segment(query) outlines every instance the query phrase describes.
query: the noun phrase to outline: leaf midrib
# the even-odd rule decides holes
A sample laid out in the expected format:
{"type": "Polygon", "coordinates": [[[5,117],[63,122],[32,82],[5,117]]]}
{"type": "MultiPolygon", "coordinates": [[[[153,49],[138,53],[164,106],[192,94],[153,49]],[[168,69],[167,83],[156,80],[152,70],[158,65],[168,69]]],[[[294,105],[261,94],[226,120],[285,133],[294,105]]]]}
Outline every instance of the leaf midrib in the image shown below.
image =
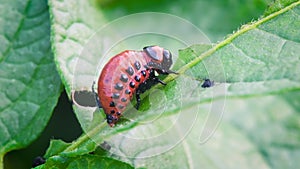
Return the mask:
{"type": "Polygon", "coordinates": [[[235,39],[241,35],[247,32],[256,28],[260,25],[278,16],[279,15],[284,13],[295,7],[300,4],[300,0],[289,5],[282,9],[267,16],[266,17],[259,20],[250,24],[243,25],[238,31],[232,34],[227,38],[201,54],[199,56],[192,60],[188,63],[180,68],[178,71],[179,74],[177,75],[173,75],[175,74],[170,75],[163,81],[168,82],[169,82],[175,79],[176,78],[181,74],[182,74],[186,71],[192,67],[196,65],[207,57],[211,55],[216,52],[216,51],[229,44],[235,39]]]}

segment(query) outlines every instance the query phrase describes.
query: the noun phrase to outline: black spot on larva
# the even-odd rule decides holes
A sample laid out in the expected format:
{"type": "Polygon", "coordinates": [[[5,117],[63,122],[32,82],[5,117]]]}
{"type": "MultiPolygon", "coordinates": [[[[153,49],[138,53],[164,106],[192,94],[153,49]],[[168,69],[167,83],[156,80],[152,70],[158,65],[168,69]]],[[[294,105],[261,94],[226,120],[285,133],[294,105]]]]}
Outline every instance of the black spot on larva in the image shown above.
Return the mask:
{"type": "Polygon", "coordinates": [[[131,77],[134,73],[134,71],[132,67],[130,65],[126,70],[126,71],[131,77]]]}
{"type": "Polygon", "coordinates": [[[144,65],[144,68],[147,70],[149,70],[149,66],[148,65],[144,65]]]}
{"type": "Polygon", "coordinates": [[[113,93],[112,98],[117,99],[121,96],[120,95],[119,93],[113,93]]]}
{"type": "Polygon", "coordinates": [[[125,107],[122,105],[117,106],[120,108],[118,109],[123,109],[125,107]]]}
{"type": "Polygon", "coordinates": [[[146,75],[146,71],[144,70],[142,70],[141,73],[145,78],[146,75]]]}
{"type": "Polygon", "coordinates": [[[115,107],[115,102],[111,101],[109,106],[111,107],[115,107]]]}
{"type": "Polygon", "coordinates": [[[128,89],[126,89],[125,92],[125,94],[130,94],[132,92],[128,89]]]}
{"type": "Polygon", "coordinates": [[[148,66],[153,67],[155,65],[154,62],[151,62],[147,63],[148,66]]]}
{"type": "Polygon", "coordinates": [[[113,118],[114,119],[112,115],[106,115],[107,123],[109,123],[109,124],[113,122],[113,118]]]}
{"type": "Polygon", "coordinates": [[[122,98],[121,100],[122,102],[126,102],[128,100],[126,98],[122,98]]]}
{"type": "Polygon", "coordinates": [[[140,82],[140,76],[138,75],[136,75],[135,78],[136,81],[139,82],[140,82]]]}
{"type": "Polygon", "coordinates": [[[118,117],[119,116],[122,114],[119,112],[116,113],[118,117]]]}
{"type": "Polygon", "coordinates": [[[128,78],[126,74],[121,74],[121,76],[120,80],[124,82],[127,82],[128,80],[128,78]]]}
{"type": "Polygon", "coordinates": [[[110,113],[113,114],[116,112],[113,110],[111,110],[110,113]]]}
{"type": "Polygon", "coordinates": [[[141,67],[140,62],[136,61],[134,64],[135,67],[138,71],[141,67]]]}
{"type": "Polygon", "coordinates": [[[132,88],[136,87],[135,86],[135,84],[132,80],[132,82],[130,82],[129,86],[132,88]]]}
{"type": "Polygon", "coordinates": [[[118,83],[115,85],[115,89],[120,90],[124,89],[123,88],[123,84],[122,83],[118,83]]]}

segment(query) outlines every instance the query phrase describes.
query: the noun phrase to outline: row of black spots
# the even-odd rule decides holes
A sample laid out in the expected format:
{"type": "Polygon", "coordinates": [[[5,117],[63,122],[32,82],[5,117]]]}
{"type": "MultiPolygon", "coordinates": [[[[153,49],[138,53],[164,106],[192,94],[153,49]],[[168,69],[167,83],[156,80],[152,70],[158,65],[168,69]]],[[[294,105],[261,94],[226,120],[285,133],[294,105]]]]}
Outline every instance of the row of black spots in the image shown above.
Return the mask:
{"type": "MultiPolygon", "coordinates": [[[[127,74],[131,76],[134,75],[135,72],[132,66],[128,66],[128,69],[127,67],[126,72],[129,73],[127,74]]],[[[135,71],[139,71],[141,69],[141,65],[139,61],[135,61],[134,64],[134,68],[137,70],[135,71]]]]}
{"type": "Polygon", "coordinates": [[[154,68],[161,69],[162,69],[160,64],[158,63],[153,62],[149,62],[148,64],[147,62],[147,66],[154,68]]]}
{"type": "Polygon", "coordinates": [[[115,120],[116,120],[112,115],[108,114],[106,114],[106,119],[108,124],[114,123],[112,122],[115,120]]]}
{"type": "MultiPolygon", "coordinates": [[[[114,87],[116,90],[121,91],[124,89],[124,86],[122,82],[126,83],[127,83],[129,78],[128,77],[126,74],[122,73],[121,74],[119,79],[121,82],[117,82],[114,87]]],[[[112,109],[109,114],[106,115],[107,123],[111,124],[118,120],[118,118],[113,116],[113,114],[117,113],[117,117],[121,115],[121,112],[117,111],[117,112],[113,109],[112,109]]],[[[120,93],[118,92],[116,92],[112,94],[111,98],[115,100],[119,99],[121,102],[125,103],[127,102],[127,98],[124,97],[120,99],[120,97],[120,93]]],[[[123,109],[125,106],[121,104],[116,104],[119,102],[117,101],[111,101],[109,105],[110,107],[114,107],[118,106],[118,108],[123,109]]],[[[132,66],[127,66],[129,67],[125,70],[129,76],[133,76],[135,72],[132,66]]],[[[139,61],[135,61],[134,65],[134,68],[138,71],[141,67],[141,65],[139,61]]],[[[132,88],[136,87],[134,82],[130,82],[129,86],[132,88]]],[[[125,94],[129,95],[131,94],[131,90],[127,89],[125,90],[125,94]]],[[[136,81],[140,81],[140,77],[136,76],[135,79],[136,81]]]]}
{"type": "MultiPolygon", "coordinates": [[[[123,84],[119,82],[115,84],[114,88],[117,90],[122,91],[124,88],[123,84]]],[[[125,83],[128,82],[128,76],[125,74],[121,74],[120,77],[120,81],[125,82],[125,83]]],[[[126,70],[127,74],[131,76],[135,73],[132,67],[131,66],[127,66],[129,67],[126,70]]],[[[141,65],[139,61],[137,61],[134,63],[134,67],[137,71],[141,69],[141,65]]],[[[113,93],[112,97],[110,97],[114,99],[118,99],[120,98],[120,94],[118,93],[113,93]]],[[[129,84],[129,88],[130,86],[133,90],[136,86],[136,83],[133,81],[132,80],[129,84]]],[[[134,78],[134,79],[136,82],[140,82],[141,78],[141,76],[140,75],[136,75],[134,78]]],[[[113,101],[110,102],[110,107],[115,107],[117,106],[115,102],[113,101]]],[[[126,89],[125,92],[125,94],[129,95],[131,94],[131,90],[130,89],[126,89]]],[[[127,98],[124,97],[120,99],[121,101],[121,102],[125,103],[127,102],[127,98]]],[[[141,73],[145,78],[146,76],[146,70],[142,70],[141,73]]],[[[119,106],[118,104],[118,108],[122,109],[126,106],[123,106],[121,103],[119,106]]],[[[113,109],[111,113],[113,114],[115,113],[113,109]]]]}
{"type": "MultiPolygon", "coordinates": [[[[135,72],[134,71],[132,67],[133,66],[128,66],[128,69],[127,67],[126,71],[128,74],[130,76],[134,75],[135,72]]],[[[140,68],[140,64],[137,60],[134,64],[136,70],[139,70],[140,68]]],[[[135,82],[131,81],[129,84],[129,85],[131,88],[135,88],[135,82]]]]}
{"type": "MultiPolygon", "coordinates": [[[[116,104],[116,102],[112,101],[110,103],[110,107],[118,107],[119,109],[123,109],[126,107],[124,105],[120,104],[116,104]]],[[[127,102],[127,98],[123,97],[125,98],[121,98],[121,102],[126,103],[127,102]]],[[[115,112],[111,113],[114,114],[114,113],[115,112]]],[[[113,111],[115,110],[110,110],[113,111]]]]}
{"type": "MultiPolygon", "coordinates": [[[[118,101],[114,102],[116,101],[111,101],[109,106],[112,107],[118,107],[120,109],[124,109],[125,106],[121,104],[117,104],[118,101]]],[[[111,98],[116,100],[120,98],[120,94],[118,93],[113,93],[112,97],[111,98]]],[[[127,100],[128,99],[124,97],[120,99],[122,102],[126,102],[127,100]]],[[[128,92],[128,88],[127,90],[126,88],[125,93],[128,92]]],[[[130,94],[130,89],[129,92],[130,94]]],[[[114,114],[113,112],[112,114],[114,114]]]]}
{"type": "MultiPolygon", "coordinates": [[[[122,73],[120,76],[119,80],[126,83],[127,81],[128,83],[128,76],[126,74],[122,73]]],[[[123,84],[121,82],[117,82],[114,87],[117,90],[122,91],[124,88],[123,84]]],[[[131,77],[134,73],[134,71],[132,67],[130,65],[126,70],[126,71],[131,77]]],[[[116,93],[118,92],[114,93],[113,93],[111,97],[113,99],[119,99],[120,97],[120,93],[116,93]]],[[[110,102],[110,107],[115,107],[117,106],[115,102],[113,101],[110,102]]],[[[129,94],[132,92],[128,89],[126,89],[125,92],[125,94],[129,94]]],[[[119,108],[122,109],[125,107],[122,105],[118,105],[119,108]]],[[[125,99],[128,100],[125,98],[121,98],[121,101],[125,99]]],[[[139,65],[137,64],[136,64],[137,66],[139,65]]],[[[114,111],[113,109],[112,111],[114,111]]],[[[114,114],[113,112],[112,114],[114,114]]]]}
{"type": "Polygon", "coordinates": [[[118,110],[117,113],[115,110],[111,110],[110,113],[112,115],[116,113],[119,117],[121,114],[118,110]]]}
{"type": "MultiPolygon", "coordinates": [[[[117,90],[122,91],[124,88],[123,84],[119,82],[117,83],[116,83],[114,88],[117,90]]],[[[125,74],[121,74],[120,76],[120,80],[123,82],[127,82],[128,80],[128,76],[125,74]]],[[[125,71],[130,75],[131,74],[134,74],[134,72],[132,68],[133,67],[127,67],[129,68],[125,71]]],[[[118,93],[113,93],[112,98],[114,99],[118,99],[120,98],[120,94],[118,93]]],[[[126,89],[125,92],[125,94],[129,95],[131,94],[131,90],[130,89],[126,89]]],[[[113,107],[116,107],[115,101],[114,103],[113,101],[109,104],[113,107]]],[[[127,100],[128,99],[124,97],[122,98],[121,99],[122,102],[126,102],[127,100]]],[[[124,106],[120,104],[119,106],[118,104],[118,108],[122,109],[126,106],[124,106]]],[[[130,83],[130,85],[133,89],[135,86],[135,84],[134,83],[130,83]]]]}
{"type": "Polygon", "coordinates": [[[111,124],[119,120],[119,116],[121,116],[121,112],[119,111],[116,112],[113,108],[110,112],[110,114],[106,114],[106,120],[108,124],[111,124]],[[116,114],[118,116],[113,116],[116,114]]]}

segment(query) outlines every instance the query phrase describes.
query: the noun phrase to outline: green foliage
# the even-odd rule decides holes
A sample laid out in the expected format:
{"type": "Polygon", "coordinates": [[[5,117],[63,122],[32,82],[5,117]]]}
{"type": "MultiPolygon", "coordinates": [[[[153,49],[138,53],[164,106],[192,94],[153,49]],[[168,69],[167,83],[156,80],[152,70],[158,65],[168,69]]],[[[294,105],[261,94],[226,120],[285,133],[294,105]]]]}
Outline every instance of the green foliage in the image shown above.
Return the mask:
{"type": "Polygon", "coordinates": [[[2,168],[2,159],[5,153],[13,150],[22,148],[26,146],[35,139],[37,138],[46,125],[57,102],[60,92],[61,85],[60,80],[55,68],[52,55],[50,43],[50,26],[48,9],[46,1],[6,1],[1,0],[0,5],[1,10],[0,21],[0,37],[1,41],[0,54],[0,100],[1,98],[0,108],[0,168],[2,168]]]}
{"type": "MultiPolygon", "coordinates": [[[[300,120],[299,116],[300,108],[299,96],[300,92],[300,54],[300,1],[279,0],[270,6],[263,17],[256,21],[266,5],[265,1],[250,1],[246,0],[237,2],[207,1],[127,1],[106,0],[102,1],[67,0],[63,1],[49,0],[49,12],[45,1],[30,0],[23,2],[1,2],[0,38],[3,42],[0,48],[0,83],[1,87],[0,136],[0,159],[9,151],[27,146],[30,142],[36,138],[46,125],[60,92],[60,81],[55,70],[56,66],[69,97],[74,90],[89,90],[93,81],[100,71],[97,64],[103,57],[96,53],[106,45],[106,38],[102,45],[90,38],[103,26],[113,19],[132,13],[150,11],[170,13],[186,18],[206,33],[212,41],[217,41],[226,35],[224,40],[214,44],[196,44],[180,50],[173,68],[180,74],[167,76],[164,81],[168,82],[167,86],[156,86],[144,94],[140,112],[129,107],[121,120],[114,128],[110,128],[103,119],[103,112],[94,109],[73,105],[76,115],[85,133],[72,143],[66,143],[60,140],[52,140],[45,155],[46,163],[36,168],[204,168],[297,168],[300,155],[300,120]],[[213,87],[205,89],[200,86],[207,77],[216,83],[213,87]],[[88,51],[92,56],[82,54],[90,42],[95,45],[88,51]],[[233,29],[251,20],[233,33],[233,29]],[[51,60],[53,51],[55,63],[51,60]],[[50,44],[50,24],[51,28],[51,47],[50,44]]],[[[137,40],[133,39],[130,43],[145,43],[152,42],[146,34],[137,40]]],[[[117,30],[109,30],[108,39],[119,35],[117,30]]],[[[178,49],[178,44],[165,42],[167,48],[178,49]]],[[[187,36],[191,30],[181,30],[187,36]]],[[[156,18],[158,24],[163,22],[162,18],[156,18]]],[[[119,31],[129,29],[124,25],[119,31]]],[[[163,43],[160,38],[157,43],[163,43]]]]}
{"type": "Polygon", "coordinates": [[[269,5],[269,6],[265,12],[264,15],[266,16],[275,12],[289,5],[294,2],[297,2],[297,0],[276,0],[272,1],[269,5]]]}
{"type": "Polygon", "coordinates": [[[59,157],[55,159],[51,159],[44,165],[39,166],[36,168],[42,168],[40,169],[47,168],[62,168],[67,169],[86,168],[99,168],[103,169],[120,168],[129,169],[134,168],[131,166],[123,162],[115,160],[111,158],[104,157],[96,155],[91,155],[85,154],[87,155],[78,156],[69,158],[65,158],[59,157]]]}
{"type": "MultiPolygon", "coordinates": [[[[55,155],[60,153],[64,150],[69,146],[72,145],[59,140],[52,140],[50,146],[45,155],[47,159],[47,163],[36,168],[71,168],[69,169],[76,168],[110,168],[123,168],[127,169],[128,168],[132,168],[131,166],[123,162],[118,161],[111,158],[105,157],[96,152],[94,153],[87,154],[87,153],[80,155],[80,150],[76,150],[76,152],[74,156],[70,155],[70,153],[67,155],[55,156],[55,155]]],[[[81,147],[90,147],[86,145],[85,145],[81,147]]],[[[102,151],[104,150],[99,150],[102,151]]]]}

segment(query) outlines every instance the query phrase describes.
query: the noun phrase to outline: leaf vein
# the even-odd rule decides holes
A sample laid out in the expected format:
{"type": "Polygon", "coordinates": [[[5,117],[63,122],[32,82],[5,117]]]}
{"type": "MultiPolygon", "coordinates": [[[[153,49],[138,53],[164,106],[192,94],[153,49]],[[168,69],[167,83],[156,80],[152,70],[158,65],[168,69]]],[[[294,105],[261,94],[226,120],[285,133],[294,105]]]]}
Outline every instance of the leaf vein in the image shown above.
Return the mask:
{"type": "MultiPolygon", "coordinates": [[[[3,53],[3,57],[0,58],[0,63],[4,61],[8,56],[10,54],[8,54],[12,48],[13,46],[12,47],[13,42],[17,39],[18,36],[21,31],[22,26],[23,27],[25,20],[26,16],[25,18],[26,15],[20,14],[23,16],[20,21],[16,32],[14,34],[11,40],[10,39],[11,44],[10,42],[7,48],[3,53]]],[[[24,13],[26,14],[30,5],[30,1],[27,1],[26,5],[25,6],[25,11],[24,13]]]]}
{"type": "Polygon", "coordinates": [[[300,43],[286,38],[286,37],[281,36],[278,34],[273,33],[266,30],[264,29],[258,28],[256,29],[266,34],[273,35],[271,36],[276,37],[285,41],[289,41],[299,43],[300,45],[300,43]]]}
{"type": "MultiPolygon", "coordinates": [[[[15,101],[14,99],[14,104],[11,104],[5,107],[4,106],[2,110],[14,108],[12,107],[14,106],[20,101],[22,101],[26,94],[30,92],[30,91],[35,89],[31,88],[32,85],[35,80],[39,78],[37,75],[37,74],[40,70],[43,64],[42,64],[38,66],[37,66],[34,71],[33,75],[31,77],[28,83],[26,83],[24,90],[20,93],[18,98],[15,101]]],[[[44,60],[48,59],[47,57],[43,57],[43,59],[39,62],[42,63],[43,63],[44,60]]],[[[37,105],[39,104],[36,103],[30,102],[37,105]]],[[[28,99],[27,102],[29,102],[28,99]]]]}
{"type": "Polygon", "coordinates": [[[2,118],[0,118],[0,124],[2,132],[5,132],[8,136],[7,140],[11,140],[12,138],[12,137],[9,131],[7,126],[3,123],[2,118]]]}
{"type": "Polygon", "coordinates": [[[243,58],[244,56],[245,58],[253,63],[260,64],[264,64],[266,63],[261,60],[257,58],[252,58],[252,57],[247,55],[242,49],[243,48],[240,48],[234,44],[234,42],[230,44],[228,45],[230,45],[242,54],[243,58]]]}

